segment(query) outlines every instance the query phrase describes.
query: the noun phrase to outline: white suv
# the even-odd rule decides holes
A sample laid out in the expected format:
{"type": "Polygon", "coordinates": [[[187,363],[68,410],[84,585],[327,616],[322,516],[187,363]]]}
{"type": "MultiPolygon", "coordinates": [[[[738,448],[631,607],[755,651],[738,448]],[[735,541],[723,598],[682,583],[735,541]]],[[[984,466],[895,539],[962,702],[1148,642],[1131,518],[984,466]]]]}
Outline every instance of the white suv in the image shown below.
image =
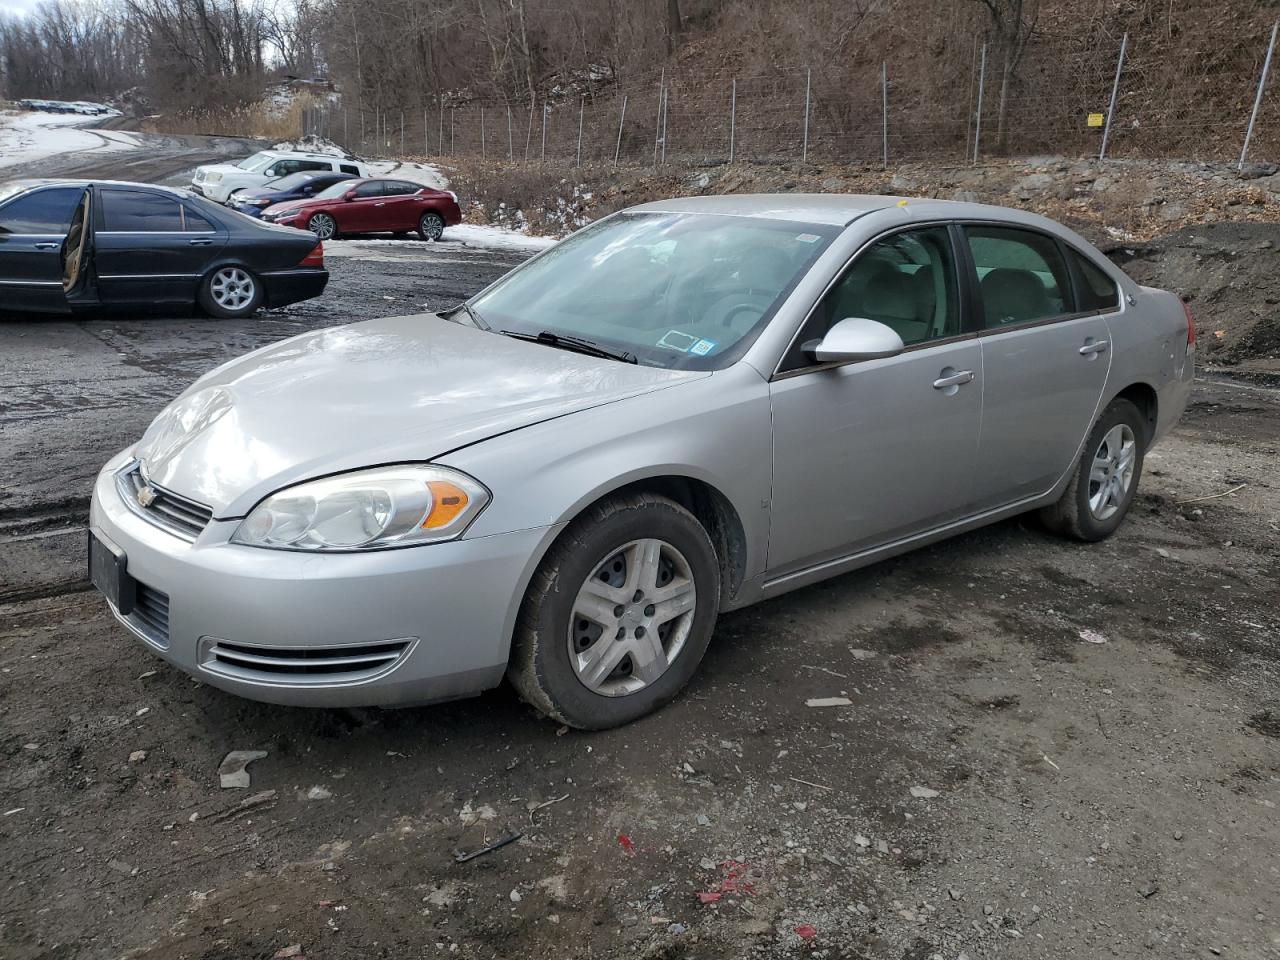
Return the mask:
{"type": "Polygon", "coordinates": [[[364,164],[351,158],[301,152],[268,150],[257,153],[235,164],[219,164],[199,166],[192,180],[192,191],[220,203],[226,203],[233,192],[240,189],[262,186],[272,180],[294,173],[308,171],[328,171],[348,173],[360,177],[367,177],[371,174],[364,164]]]}

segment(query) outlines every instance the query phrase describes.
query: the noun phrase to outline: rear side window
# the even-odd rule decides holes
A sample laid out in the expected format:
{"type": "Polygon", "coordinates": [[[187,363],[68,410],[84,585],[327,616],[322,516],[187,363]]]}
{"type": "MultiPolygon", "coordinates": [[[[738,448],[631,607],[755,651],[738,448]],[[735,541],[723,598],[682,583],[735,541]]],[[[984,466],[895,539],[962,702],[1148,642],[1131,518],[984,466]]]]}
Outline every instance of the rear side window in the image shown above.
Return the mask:
{"type": "Polygon", "coordinates": [[[185,227],[186,232],[214,232],[215,228],[213,224],[202,215],[189,208],[184,209],[185,227]]]}
{"type": "Polygon", "coordinates": [[[387,195],[409,195],[417,193],[421,189],[421,185],[410,182],[400,181],[388,181],[385,185],[385,191],[387,195]]]}
{"type": "Polygon", "coordinates": [[[359,168],[352,164],[340,164],[339,168],[341,172],[359,176],[360,174],[359,168]]]}
{"type": "Polygon", "coordinates": [[[1056,242],[1046,235],[1014,228],[992,227],[966,227],[965,232],[976,270],[983,307],[984,326],[989,329],[1043,320],[1071,312],[1071,287],[1065,261],[1056,242]]]}
{"type": "Polygon", "coordinates": [[[177,200],[153,194],[116,190],[102,190],[102,205],[104,230],[110,232],[183,232],[182,206],[177,200]]]}
{"type": "Polygon", "coordinates": [[[79,188],[50,188],[23,195],[0,209],[0,234],[21,234],[60,235],[66,233],[82,192],[79,188]]]}
{"type": "Polygon", "coordinates": [[[1114,280],[1092,262],[1074,251],[1070,251],[1070,256],[1078,269],[1081,281],[1078,288],[1078,301],[1077,309],[1081,311],[1104,310],[1112,310],[1118,306],[1119,298],[1118,288],[1114,280]]]}

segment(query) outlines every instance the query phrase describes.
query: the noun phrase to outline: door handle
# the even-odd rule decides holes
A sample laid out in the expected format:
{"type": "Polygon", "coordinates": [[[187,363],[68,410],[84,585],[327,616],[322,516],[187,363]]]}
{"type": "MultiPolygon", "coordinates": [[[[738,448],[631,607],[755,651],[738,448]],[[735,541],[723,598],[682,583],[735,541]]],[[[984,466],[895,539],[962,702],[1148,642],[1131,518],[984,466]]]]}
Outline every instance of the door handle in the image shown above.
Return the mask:
{"type": "Polygon", "coordinates": [[[933,383],[934,389],[944,390],[950,387],[962,385],[970,382],[974,379],[974,375],[973,371],[966,370],[936,379],[933,383]]]}
{"type": "Polygon", "coordinates": [[[196,239],[188,240],[189,245],[194,246],[207,246],[211,245],[213,241],[207,238],[200,238],[196,239]]]}
{"type": "Polygon", "coordinates": [[[1084,356],[1090,356],[1101,353],[1108,349],[1109,341],[1105,340],[1094,341],[1089,342],[1079,348],[1079,353],[1084,356]]]}
{"type": "Polygon", "coordinates": [[[38,242],[33,245],[36,250],[51,250],[61,248],[61,243],[57,242],[38,242]]]}
{"type": "Polygon", "coordinates": [[[381,207],[385,205],[385,202],[377,202],[376,204],[375,202],[375,207],[381,207]]]}

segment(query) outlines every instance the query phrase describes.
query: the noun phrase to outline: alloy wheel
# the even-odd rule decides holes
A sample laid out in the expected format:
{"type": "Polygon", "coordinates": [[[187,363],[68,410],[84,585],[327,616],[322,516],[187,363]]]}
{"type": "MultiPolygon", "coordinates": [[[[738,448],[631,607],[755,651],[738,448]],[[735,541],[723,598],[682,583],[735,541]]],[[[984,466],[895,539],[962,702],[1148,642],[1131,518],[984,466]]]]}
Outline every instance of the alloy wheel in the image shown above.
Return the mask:
{"type": "Polygon", "coordinates": [[[1088,498],[1091,514],[1099,521],[1107,520],[1122,508],[1133,481],[1137,450],[1134,433],[1127,424],[1117,424],[1104,435],[1093,457],[1089,477],[1088,498]]]}
{"type": "Polygon", "coordinates": [[[605,696],[626,696],[657,682],[681,653],[692,629],[697,597],[692,570],[684,555],[668,542],[656,539],[641,539],[624,545],[600,562],[579,589],[571,613],[567,639],[570,662],[579,680],[592,692],[605,696]]]}
{"type": "Polygon", "coordinates": [[[336,231],[336,222],[333,217],[327,214],[315,214],[310,220],[308,224],[309,228],[316,236],[322,240],[327,240],[332,239],[336,231]]]}
{"type": "Polygon", "coordinates": [[[240,267],[225,267],[220,269],[213,275],[210,286],[211,296],[217,305],[229,311],[238,311],[252,303],[256,293],[256,286],[253,277],[240,267]]]}
{"type": "Polygon", "coordinates": [[[428,213],[421,218],[420,224],[422,232],[426,238],[433,241],[441,238],[444,228],[444,221],[439,215],[428,213]]]}

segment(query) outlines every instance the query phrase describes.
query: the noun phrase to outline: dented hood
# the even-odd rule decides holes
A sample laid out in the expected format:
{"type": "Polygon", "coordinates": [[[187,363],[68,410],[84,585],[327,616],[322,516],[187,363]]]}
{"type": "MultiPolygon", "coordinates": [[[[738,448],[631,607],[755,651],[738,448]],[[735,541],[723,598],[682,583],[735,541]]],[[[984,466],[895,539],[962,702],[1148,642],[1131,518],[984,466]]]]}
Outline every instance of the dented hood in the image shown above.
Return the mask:
{"type": "Polygon", "coordinates": [[[592,357],[513,339],[425,314],[376,320],[306,333],[234,360],[200,379],[154,421],[134,451],[151,482],[211,507],[216,518],[242,517],[259,500],[278,489],[306,479],[381,464],[427,460],[487,438],[570,413],[707,376],[699,372],[665,370],[592,357]]]}

